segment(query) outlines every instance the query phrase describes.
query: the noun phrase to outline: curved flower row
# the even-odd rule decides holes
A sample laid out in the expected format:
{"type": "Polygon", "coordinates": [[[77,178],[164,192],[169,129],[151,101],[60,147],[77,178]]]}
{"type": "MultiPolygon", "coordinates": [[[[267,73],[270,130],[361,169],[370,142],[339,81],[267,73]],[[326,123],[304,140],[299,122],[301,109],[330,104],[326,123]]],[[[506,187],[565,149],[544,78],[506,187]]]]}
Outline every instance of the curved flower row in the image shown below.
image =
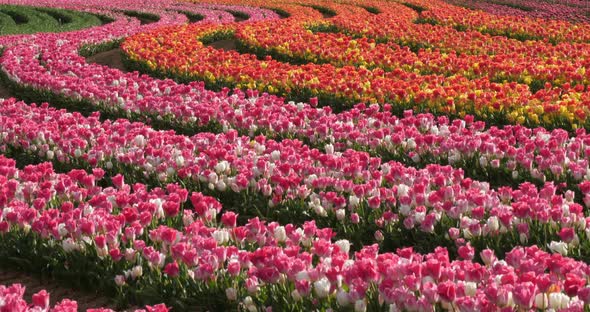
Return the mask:
{"type": "Polygon", "coordinates": [[[461,115],[469,113],[492,123],[523,123],[531,125],[572,128],[580,127],[588,122],[588,106],[583,85],[572,87],[568,85],[532,95],[528,86],[514,83],[492,83],[486,77],[470,80],[459,75],[448,77],[437,75],[419,75],[398,70],[386,72],[379,68],[370,70],[362,67],[358,68],[350,66],[336,67],[330,64],[307,64],[299,66],[280,62],[271,59],[262,61],[249,54],[239,54],[234,51],[224,51],[204,46],[199,39],[234,31],[238,26],[189,25],[136,35],[126,40],[122,47],[132,61],[137,62],[146,70],[152,72],[163,72],[181,80],[205,80],[209,87],[226,86],[260,90],[301,99],[318,96],[339,109],[344,105],[358,101],[383,103],[393,102],[398,111],[404,108],[424,109],[443,114],[461,115]]]}
{"type": "MultiPolygon", "coordinates": [[[[248,18],[246,21],[250,22],[257,21],[279,19],[280,17],[277,13],[271,10],[262,8],[256,7],[229,5],[201,4],[196,7],[201,7],[205,9],[212,10],[229,12],[233,12],[237,11],[248,16],[248,18]]],[[[190,4],[181,4],[177,3],[176,6],[190,7],[190,4]]]]}
{"type": "MultiPolygon", "coordinates": [[[[521,241],[542,242],[558,237],[562,230],[573,231],[580,239],[566,241],[576,256],[586,257],[586,248],[578,242],[585,242],[586,224],[581,205],[574,203],[573,192],[564,190],[565,195],[557,195],[558,188],[550,183],[539,189],[529,183],[522,183],[518,189],[504,188],[490,190],[488,184],[465,178],[462,171],[446,166],[431,165],[421,170],[406,167],[396,162],[380,163],[380,159],[350,150],[340,153],[329,150],[327,154],[308,148],[297,141],[285,140],[279,143],[260,136],[253,140],[248,137],[238,137],[234,131],[218,135],[206,133],[188,137],[162,131],[155,131],[141,124],[124,121],[100,123],[95,115],[91,119],[43,107],[33,107],[5,100],[0,109],[2,147],[7,152],[27,155],[31,158],[52,160],[57,164],[89,169],[102,168],[111,174],[121,172],[132,181],[144,181],[157,185],[163,182],[181,182],[192,190],[202,190],[217,197],[227,206],[246,216],[271,217],[298,222],[309,220],[311,215],[320,225],[333,227],[340,235],[357,243],[385,239],[384,248],[390,248],[414,241],[417,233],[432,233],[427,237],[438,238],[438,243],[449,245],[450,241],[435,234],[447,232],[460,244],[465,238],[480,246],[496,246],[501,250],[505,247],[497,242],[517,243],[521,241]]],[[[584,197],[589,198],[590,188],[584,182],[580,189],[584,197]]]]}
{"type": "MultiPolygon", "coordinates": [[[[207,133],[189,137],[122,121],[99,123],[97,114],[85,119],[79,115],[4,100],[0,107],[0,139],[2,151],[25,161],[52,160],[57,166],[93,169],[91,174],[74,171],[83,186],[92,189],[92,179],[106,172],[117,189],[95,188],[103,193],[118,192],[120,196],[96,196],[88,201],[93,211],[80,210],[80,223],[68,204],[36,215],[48,220],[29,228],[22,222],[36,208],[35,201],[22,203],[33,184],[58,191],[62,186],[26,181],[15,192],[1,221],[10,230],[4,234],[9,247],[20,246],[14,243],[62,241],[43,251],[53,255],[64,254],[69,261],[56,262],[89,264],[100,269],[109,266],[109,276],[124,296],[133,296],[136,290],[156,289],[173,297],[188,289],[208,298],[206,294],[225,295],[228,301],[251,311],[268,305],[284,311],[282,303],[300,310],[339,308],[353,305],[355,310],[380,309],[432,310],[437,307],[488,310],[504,307],[581,310],[588,301],[587,266],[563,255],[588,260],[587,220],[571,191],[549,183],[539,188],[523,182],[518,189],[502,188],[492,191],[486,183],[464,178],[462,170],[435,165],[419,170],[346,149],[347,144],[325,144],[326,154],[292,140],[272,141],[262,137],[239,137],[234,130],[218,135],[207,133]],[[151,192],[166,199],[118,211],[115,207],[126,200],[143,202],[132,196],[145,190],[139,185],[127,196],[131,189],[117,173],[124,173],[126,181],[143,181],[151,186],[178,181],[193,191],[199,190],[220,197],[225,209],[239,209],[242,219],[227,211],[219,224],[213,221],[222,208],[218,202],[197,192],[189,197],[195,213],[180,208],[190,195],[172,184],[166,190],[178,195],[165,197],[160,189],[151,192]],[[438,244],[447,245],[464,260],[451,261],[444,248],[427,255],[404,249],[394,253],[379,253],[377,246],[361,245],[377,239],[387,251],[403,242],[427,249],[433,246],[418,244],[420,237],[439,238],[438,244]],[[267,225],[255,218],[243,222],[243,216],[281,217],[282,212],[302,227],[272,222],[267,225]],[[520,243],[534,243],[557,254],[550,255],[535,247],[513,249],[499,262],[489,248],[503,252],[520,243]],[[161,202],[164,226],[142,226],[142,212],[155,215],[161,202]],[[94,238],[84,239],[82,221],[95,225],[94,238]],[[354,241],[352,248],[360,251],[351,256],[348,240],[330,241],[336,229],[337,235],[354,241]],[[26,235],[37,229],[48,234],[44,239],[26,235]],[[311,219],[333,228],[318,229],[311,219]],[[478,256],[487,265],[483,266],[471,260],[478,256]],[[368,234],[375,238],[359,237],[368,234]]],[[[218,107],[229,107],[226,114],[234,119],[221,119],[224,126],[240,123],[254,135],[257,129],[247,127],[240,107],[280,103],[275,97],[250,95],[206,92],[199,84],[180,85],[102,69],[91,75],[75,51],[86,38],[81,32],[71,36],[52,36],[31,39],[29,46],[17,45],[7,50],[10,78],[21,84],[58,91],[75,98],[106,99],[121,111],[141,115],[144,111],[184,114],[186,123],[196,122],[176,102],[204,99],[218,107]],[[85,89],[76,85],[90,77],[100,82],[85,89]],[[59,73],[60,79],[51,80],[51,73],[59,73]],[[142,103],[143,95],[154,95],[142,103]]],[[[499,139],[486,147],[492,155],[502,155],[504,148],[508,159],[524,159],[522,172],[533,172],[533,163],[561,179],[561,174],[583,180],[585,165],[585,131],[579,131],[576,138],[569,139],[566,132],[535,130],[535,138],[523,138],[534,131],[520,127],[503,129],[515,132],[513,146],[526,141],[519,154],[500,142],[501,130],[485,131],[467,117],[472,132],[495,135],[499,139]],[[548,162],[534,156],[536,143],[544,155],[554,150],[563,151],[548,162]],[[573,159],[577,169],[566,173],[573,159]]],[[[408,136],[439,132],[444,139],[451,131],[464,132],[461,120],[450,122],[427,115],[397,119],[373,106],[338,114],[301,104],[291,104],[269,108],[277,113],[291,111],[278,127],[295,133],[296,123],[311,124],[320,120],[312,117],[322,114],[342,127],[350,127],[350,121],[367,125],[363,130],[407,122],[408,136]]],[[[12,162],[6,168],[6,195],[19,177],[38,179],[40,174],[20,170],[16,179],[12,162]]],[[[398,154],[426,145],[433,138],[425,136],[422,143],[408,139],[398,154]]],[[[327,143],[334,135],[317,123],[312,128],[327,143]]],[[[92,42],[98,43],[115,38],[107,31],[100,33],[94,30],[92,42]]],[[[481,165],[495,167],[499,160],[475,157],[481,165]]],[[[579,192],[590,199],[590,183],[582,182],[579,192]]],[[[47,164],[28,169],[42,173],[47,164]]],[[[174,15],[163,23],[179,22],[174,15]]],[[[73,197],[84,194],[76,188],[73,197]]]]}
{"type": "MultiPolygon", "coordinates": [[[[328,22],[280,22],[259,23],[244,25],[235,29],[235,36],[241,45],[245,45],[249,50],[264,54],[270,54],[281,59],[328,63],[339,67],[349,65],[371,68],[379,67],[387,71],[403,71],[411,73],[419,72],[423,75],[434,74],[447,76],[460,75],[470,79],[486,77],[493,81],[515,81],[526,84],[530,87],[541,88],[547,83],[556,86],[566,84],[584,89],[590,81],[589,76],[585,75],[586,61],[535,57],[528,55],[508,55],[503,54],[487,55],[458,55],[454,53],[443,53],[439,51],[421,50],[415,53],[392,42],[382,44],[363,37],[353,38],[342,33],[311,33],[307,30],[336,27],[328,22]]],[[[364,18],[369,13],[361,8],[352,14],[337,16],[344,19],[364,18]]]]}
{"type": "MultiPolygon", "coordinates": [[[[374,38],[381,43],[391,41],[404,46],[408,46],[415,50],[424,49],[438,49],[444,53],[455,52],[459,54],[492,55],[498,54],[517,55],[525,55],[531,57],[542,57],[548,59],[555,58],[559,60],[564,59],[583,62],[588,59],[590,52],[587,44],[562,42],[556,45],[540,41],[520,41],[500,36],[494,36],[475,31],[456,29],[450,26],[432,24],[429,19],[420,19],[416,12],[400,4],[390,3],[386,5],[377,2],[374,6],[379,9],[381,13],[368,16],[362,19],[341,18],[337,15],[329,20],[340,29],[352,35],[374,38]],[[415,13],[413,18],[406,13],[402,13],[408,10],[415,13]],[[398,10],[401,14],[396,14],[398,10]]],[[[434,5],[441,3],[436,1],[434,5]]]]}
{"type": "Polygon", "coordinates": [[[503,15],[538,18],[563,20],[573,22],[590,22],[590,18],[587,13],[589,8],[587,4],[580,1],[577,5],[571,1],[560,2],[556,1],[550,2],[505,0],[496,3],[472,1],[449,1],[450,4],[463,5],[469,8],[481,10],[485,12],[497,15],[503,15]]]}
{"type": "MultiPolygon", "coordinates": [[[[7,4],[65,8],[67,9],[80,10],[106,15],[119,20],[127,18],[121,11],[130,11],[135,12],[139,7],[143,13],[154,14],[160,18],[157,22],[145,25],[141,25],[141,28],[134,26],[107,27],[107,32],[111,34],[113,39],[124,37],[139,30],[145,31],[166,25],[178,24],[182,24],[187,21],[186,16],[178,13],[181,11],[188,12],[203,16],[202,22],[225,23],[234,21],[234,16],[227,11],[240,12],[249,16],[248,21],[255,21],[278,18],[276,13],[267,9],[236,5],[209,5],[205,4],[199,5],[186,3],[182,4],[166,0],[158,0],[147,4],[142,1],[134,0],[117,1],[116,3],[107,3],[95,0],[91,1],[74,1],[10,0],[3,0],[2,3],[7,4]]],[[[0,37],[0,45],[5,46],[25,40],[32,40],[40,35],[11,35],[0,37]]],[[[99,30],[105,27],[94,27],[99,30]]],[[[87,33],[84,30],[76,33],[87,33]]],[[[87,37],[93,37],[91,34],[87,37]]]]}
{"type": "Polygon", "coordinates": [[[175,5],[168,8],[170,10],[174,10],[180,13],[186,14],[187,12],[191,14],[202,18],[199,22],[208,23],[227,23],[232,22],[236,19],[232,14],[226,11],[221,10],[217,10],[197,5],[191,4],[186,4],[176,3],[175,5]]]}
{"type": "Polygon", "coordinates": [[[584,23],[572,23],[567,21],[559,20],[536,19],[527,17],[509,16],[499,16],[480,11],[472,10],[437,2],[434,6],[432,2],[419,0],[408,1],[423,6],[428,9],[422,12],[422,16],[438,21],[445,25],[455,26],[460,25],[474,30],[483,31],[494,34],[513,36],[521,36],[527,39],[540,40],[548,40],[554,42],[581,42],[586,43],[590,42],[590,24],[584,23]]]}
{"type": "Polygon", "coordinates": [[[433,75],[421,76],[400,71],[386,72],[379,68],[371,70],[347,66],[338,68],[328,64],[317,65],[309,64],[298,66],[271,60],[259,61],[251,55],[217,50],[203,45],[197,38],[228,31],[234,27],[222,27],[207,25],[188,25],[134,36],[123,43],[123,49],[133,61],[138,61],[149,70],[168,72],[180,79],[204,79],[209,86],[224,85],[264,91],[299,98],[308,98],[315,95],[325,98],[327,102],[354,103],[360,101],[386,103],[395,102],[399,108],[408,107],[458,115],[468,112],[489,120],[502,123],[507,121],[537,124],[549,120],[547,124],[574,127],[586,122],[586,116],[584,102],[543,102],[534,98],[526,86],[513,83],[502,84],[492,83],[485,79],[470,80],[459,76],[445,78],[433,75]],[[540,109],[542,116],[536,114],[540,109]]]}
{"type": "MultiPolygon", "coordinates": [[[[475,31],[466,31],[443,25],[430,25],[436,21],[424,17],[429,8],[448,7],[460,9],[446,4],[440,1],[404,1],[404,4],[413,4],[422,10],[420,14],[401,3],[389,2],[385,5],[382,1],[352,1],[348,3],[361,7],[370,8],[377,10],[377,14],[365,15],[361,18],[350,18],[346,11],[339,11],[337,15],[328,20],[349,34],[374,38],[381,42],[390,40],[404,46],[409,46],[416,49],[423,48],[439,49],[445,53],[455,51],[459,53],[490,55],[497,54],[523,54],[527,56],[552,58],[582,61],[587,60],[589,52],[588,44],[561,42],[555,45],[540,41],[534,41],[524,42],[500,36],[493,36],[475,31]]],[[[328,6],[336,12],[339,6],[311,0],[300,2],[306,5],[328,6]]],[[[254,0],[240,0],[239,3],[257,6],[264,6],[265,2],[254,0]]],[[[216,0],[221,3],[235,4],[236,0],[216,0]]]]}
{"type": "MultiPolygon", "coordinates": [[[[499,260],[490,249],[481,250],[480,256],[484,265],[471,261],[476,252],[468,243],[458,251],[462,260],[450,261],[446,250],[438,247],[434,253],[421,255],[408,248],[392,253],[379,253],[376,245],[364,247],[349,257],[350,244],[347,240],[331,241],[332,229],[318,229],[312,221],[299,228],[272,222],[267,225],[254,218],[244,226],[236,225],[236,214],[224,213],[218,226],[214,224],[221,205],[195,192],[190,197],[195,212],[184,210],[181,215],[185,227],[181,231],[165,226],[159,226],[148,232],[146,226],[158,213],[160,204],[170,218],[170,206],[179,207],[180,203],[187,200],[187,193],[180,188],[169,187],[169,199],[160,202],[164,191],[155,189],[149,195],[141,185],[135,185],[133,194],[122,178],[112,179],[117,189],[95,187],[92,178],[100,179],[102,173],[95,170],[92,175],[75,170],[66,175],[53,173],[50,165],[44,164],[21,171],[14,168],[14,161],[2,158],[0,164],[4,199],[3,224],[0,242],[21,231],[32,231],[39,234],[42,240],[60,243],[51,248],[58,254],[60,247],[68,258],[81,254],[81,266],[102,269],[99,258],[126,270],[112,280],[123,292],[129,285],[137,289],[152,283],[149,276],[159,276],[155,283],[166,290],[178,286],[165,280],[193,281],[218,295],[222,291],[230,302],[240,301],[244,309],[255,310],[259,305],[276,307],[321,308],[354,306],[355,311],[387,308],[433,310],[435,306],[473,308],[490,311],[505,307],[580,310],[590,303],[590,286],[586,284],[590,269],[586,264],[556,254],[550,255],[534,247],[516,247],[506,254],[505,260],[499,260]],[[50,199],[56,209],[44,208],[43,198],[50,199]],[[288,302],[269,300],[269,296],[290,298],[288,302]],[[119,216],[110,214],[119,210],[119,216]],[[69,200],[77,202],[75,207],[69,200]]],[[[18,287],[0,289],[0,309],[27,309],[22,300],[22,289],[18,287]]],[[[35,295],[33,310],[48,308],[48,295],[43,292],[35,295]]],[[[70,302],[64,302],[54,311],[67,311],[76,307],[70,302]]],[[[156,306],[157,311],[165,311],[165,306],[156,306]]],[[[36,238],[23,235],[24,241],[36,238]]]]}

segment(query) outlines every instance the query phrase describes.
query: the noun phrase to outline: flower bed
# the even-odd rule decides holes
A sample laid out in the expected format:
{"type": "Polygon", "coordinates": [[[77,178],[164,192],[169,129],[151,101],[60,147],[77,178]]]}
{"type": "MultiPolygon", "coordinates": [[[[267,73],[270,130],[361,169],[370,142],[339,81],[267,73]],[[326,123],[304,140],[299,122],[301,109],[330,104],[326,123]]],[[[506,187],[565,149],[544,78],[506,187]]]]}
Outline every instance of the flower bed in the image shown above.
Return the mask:
{"type": "MultiPolygon", "coordinates": [[[[488,184],[465,178],[462,171],[449,167],[430,165],[421,170],[406,167],[396,162],[380,163],[380,159],[350,150],[340,153],[314,151],[296,141],[284,140],[279,143],[260,136],[251,141],[249,137],[238,137],[235,132],[217,135],[205,133],[190,137],[154,130],[140,124],[132,124],[124,121],[100,123],[96,117],[88,118],[42,107],[33,107],[5,100],[2,106],[3,145],[8,155],[21,155],[21,161],[53,160],[61,168],[102,168],[110,176],[122,171],[131,182],[143,182],[155,186],[175,181],[193,190],[215,196],[226,206],[239,213],[245,218],[258,217],[298,223],[313,220],[322,226],[334,228],[341,236],[358,244],[378,241],[385,250],[412,244],[431,251],[437,244],[453,245],[453,240],[470,240],[478,246],[496,246],[498,251],[506,250],[502,242],[513,244],[521,242],[547,243],[554,238],[558,240],[562,228],[571,229],[581,238],[585,237],[585,220],[581,205],[573,203],[575,193],[568,191],[565,196],[556,194],[557,188],[550,183],[539,189],[529,183],[522,183],[517,190],[505,187],[490,191],[488,184]],[[452,241],[434,234],[443,232],[451,234],[452,241]],[[68,133],[61,138],[50,133],[68,133]],[[431,243],[422,240],[427,236],[431,243]]],[[[584,238],[569,242],[579,257],[585,258],[584,238]]],[[[584,182],[580,189],[587,198],[590,191],[584,182]]]]}
{"type": "MultiPolygon", "coordinates": [[[[83,114],[8,99],[0,101],[0,178],[0,263],[96,290],[117,300],[121,306],[131,303],[153,309],[193,310],[272,309],[279,311],[339,310],[369,311],[396,310],[583,310],[590,305],[588,278],[590,220],[584,207],[590,205],[590,181],[586,129],[585,110],[584,44],[525,42],[442,25],[437,19],[463,11],[449,6],[418,2],[396,4],[367,1],[342,4],[306,1],[297,4],[224,1],[214,4],[178,4],[156,0],[140,10],[140,2],[131,0],[109,6],[65,2],[51,5],[110,15],[114,22],[76,32],[0,38],[4,51],[1,61],[4,81],[31,102],[49,102],[83,114]],[[143,57],[131,61],[160,78],[170,74],[178,80],[199,78],[205,80],[182,83],[86,63],[82,56],[110,48],[128,35],[134,35],[123,47],[143,57]],[[256,50],[257,56],[218,51],[204,46],[232,34],[240,49],[256,50]],[[538,61],[539,71],[502,76],[512,59],[528,70],[538,61]],[[525,76],[552,81],[533,93],[525,76]],[[512,55],[479,56],[499,47],[516,52],[512,55]],[[461,69],[479,59],[491,60],[477,71],[461,69]],[[306,99],[298,104],[262,91],[306,99]],[[339,100],[336,114],[331,107],[316,108],[327,100],[339,100]],[[288,70],[293,77],[279,79],[280,70],[288,70]],[[190,76],[204,67],[210,74],[190,76]],[[512,123],[548,126],[534,129],[512,123]],[[487,47],[475,47],[484,42],[495,43],[487,47]],[[433,39],[438,30],[443,40],[433,39]],[[282,63],[266,57],[283,58],[282,63]]],[[[36,295],[31,306],[24,302],[20,287],[0,287],[0,310],[16,306],[35,311],[48,309],[45,292],[36,295]]],[[[70,301],[53,309],[76,309],[70,301]]]]}
{"type": "MultiPolygon", "coordinates": [[[[286,96],[291,99],[304,101],[313,96],[318,96],[321,103],[329,103],[338,111],[358,101],[385,103],[393,101],[398,112],[410,108],[460,116],[468,112],[493,124],[515,123],[555,127],[576,128],[586,122],[587,110],[584,98],[586,87],[585,70],[566,60],[561,66],[551,65],[547,59],[528,59],[523,55],[521,68],[514,70],[514,60],[499,56],[494,58],[473,56],[465,59],[465,63],[477,64],[477,68],[465,69],[475,65],[461,65],[460,56],[442,59],[439,66],[421,66],[433,58],[445,55],[439,53],[421,52],[417,68],[394,69],[396,63],[382,57],[389,46],[332,34],[309,34],[298,21],[227,26],[193,25],[147,34],[140,34],[125,42],[123,48],[139,69],[174,78],[178,81],[204,80],[208,88],[252,88],[286,96]],[[234,33],[243,50],[256,52],[258,59],[248,54],[237,54],[232,51],[222,51],[204,46],[201,41],[208,42],[227,37],[234,33]],[[313,64],[295,65],[271,60],[258,60],[269,54],[289,61],[302,62],[314,61],[329,64],[313,64]],[[523,85],[511,83],[492,83],[488,80],[503,80],[507,78],[529,84],[537,92],[533,94],[523,85]],[[451,77],[426,73],[442,71],[436,68],[451,69],[451,77]],[[276,40],[294,33],[300,33],[298,39],[276,40]],[[309,49],[304,46],[310,42],[318,42],[317,48],[309,49]],[[425,72],[421,75],[412,72],[421,68],[425,72]],[[529,75],[516,74],[521,69],[529,75]],[[192,65],[195,59],[200,60],[199,65],[192,65]],[[547,67],[539,67],[539,63],[548,63],[547,67]],[[287,23],[294,26],[280,26],[287,23]],[[446,67],[446,62],[454,64],[446,67]],[[369,54],[360,51],[370,50],[369,54]],[[332,51],[325,49],[329,45],[332,51]],[[486,73],[484,77],[477,73],[486,73]]],[[[347,15],[338,21],[338,15],[330,21],[346,30],[355,26],[341,24],[343,20],[353,20],[347,15]]],[[[410,53],[402,50],[401,55],[391,55],[395,60],[412,63],[404,55],[410,53]]],[[[376,15],[373,19],[390,20],[376,15]]]]}

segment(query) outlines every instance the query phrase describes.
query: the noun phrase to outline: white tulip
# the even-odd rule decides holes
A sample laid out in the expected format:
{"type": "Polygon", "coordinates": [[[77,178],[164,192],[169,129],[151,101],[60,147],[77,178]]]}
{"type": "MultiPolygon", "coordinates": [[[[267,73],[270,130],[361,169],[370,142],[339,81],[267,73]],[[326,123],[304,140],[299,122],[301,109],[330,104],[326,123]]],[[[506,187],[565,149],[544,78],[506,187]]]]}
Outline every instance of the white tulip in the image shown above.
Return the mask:
{"type": "Polygon", "coordinates": [[[325,147],[326,154],[333,154],[334,152],[334,146],[331,144],[326,144],[325,147]]]}
{"type": "Polygon", "coordinates": [[[548,246],[548,247],[552,252],[556,252],[564,256],[566,256],[568,252],[568,247],[566,243],[564,242],[558,242],[552,241],[548,246]]]}
{"type": "Polygon", "coordinates": [[[293,299],[293,300],[297,302],[297,301],[301,301],[302,299],[302,297],[298,291],[298,289],[297,291],[296,289],[291,292],[291,296],[293,299]]]}
{"type": "Polygon", "coordinates": [[[355,302],[354,311],[357,312],[365,312],[367,309],[366,302],[362,299],[360,299],[355,302]]]}
{"type": "Polygon", "coordinates": [[[351,208],[354,208],[358,206],[360,202],[360,200],[357,196],[353,195],[350,195],[349,198],[349,204],[351,208]]]}
{"type": "Polygon", "coordinates": [[[346,211],[343,209],[339,209],[337,210],[336,211],[336,217],[338,221],[343,221],[345,219],[346,215],[346,211]]]}
{"type": "Polygon", "coordinates": [[[548,306],[548,298],[546,294],[544,293],[540,293],[535,296],[535,307],[539,309],[546,309],[548,306]]]}
{"type": "Polygon", "coordinates": [[[314,289],[315,293],[318,298],[325,298],[329,295],[330,291],[330,287],[331,285],[329,280],[325,277],[322,278],[314,282],[314,289]]]}
{"type": "Polygon", "coordinates": [[[343,239],[335,242],[335,243],[340,249],[343,253],[348,254],[350,250],[350,243],[348,240],[344,239],[343,239]]]}
{"type": "Polygon", "coordinates": [[[281,151],[276,150],[271,153],[271,158],[273,161],[277,161],[280,160],[281,153],[279,152],[281,151]]]}
{"type": "Polygon", "coordinates": [[[274,229],[274,238],[279,242],[285,242],[287,238],[286,231],[284,227],[285,226],[280,226],[274,229]]]}
{"type": "Polygon", "coordinates": [[[477,284],[474,282],[466,282],[465,284],[464,282],[465,295],[467,296],[474,297],[477,291],[477,284]]]}
{"type": "Polygon", "coordinates": [[[131,276],[134,280],[135,279],[142,276],[143,272],[142,266],[138,266],[140,265],[133,267],[131,271],[131,276]]]}
{"type": "Polygon", "coordinates": [[[336,299],[338,304],[342,307],[345,307],[349,305],[349,297],[348,293],[342,290],[339,290],[336,295],[336,299]]]}
{"type": "Polygon", "coordinates": [[[225,290],[228,300],[233,301],[237,300],[237,290],[235,288],[231,287],[225,290]]]}
{"type": "Polygon", "coordinates": [[[125,280],[125,276],[121,275],[117,275],[114,280],[115,280],[115,284],[118,286],[122,286],[125,285],[126,281],[125,280]]]}

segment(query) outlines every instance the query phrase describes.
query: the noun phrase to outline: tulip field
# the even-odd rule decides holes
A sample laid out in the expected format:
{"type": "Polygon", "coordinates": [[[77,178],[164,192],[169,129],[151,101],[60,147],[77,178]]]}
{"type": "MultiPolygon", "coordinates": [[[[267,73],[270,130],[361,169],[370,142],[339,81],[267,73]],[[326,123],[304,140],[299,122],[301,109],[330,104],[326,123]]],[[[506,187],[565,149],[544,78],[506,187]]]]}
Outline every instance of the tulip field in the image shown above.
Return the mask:
{"type": "Polygon", "coordinates": [[[0,312],[141,311],[590,311],[590,5],[580,0],[210,0],[0,0],[0,312]],[[31,285],[30,281],[49,280],[59,291],[31,285]],[[102,300],[98,306],[87,302],[82,293],[102,300]],[[2,275],[22,277],[5,282],[2,275]]]}

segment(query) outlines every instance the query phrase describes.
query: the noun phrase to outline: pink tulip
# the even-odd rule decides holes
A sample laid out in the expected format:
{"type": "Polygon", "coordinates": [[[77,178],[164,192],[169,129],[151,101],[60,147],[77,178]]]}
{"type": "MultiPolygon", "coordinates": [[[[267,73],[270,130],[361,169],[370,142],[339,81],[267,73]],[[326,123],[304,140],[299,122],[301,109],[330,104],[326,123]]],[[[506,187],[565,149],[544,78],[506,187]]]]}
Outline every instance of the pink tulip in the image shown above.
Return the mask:
{"type": "Polygon", "coordinates": [[[534,298],[536,291],[536,287],[533,283],[529,282],[523,282],[525,283],[520,283],[516,285],[513,293],[514,298],[514,302],[521,307],[527,309],[532,307],[534,298]]]}

